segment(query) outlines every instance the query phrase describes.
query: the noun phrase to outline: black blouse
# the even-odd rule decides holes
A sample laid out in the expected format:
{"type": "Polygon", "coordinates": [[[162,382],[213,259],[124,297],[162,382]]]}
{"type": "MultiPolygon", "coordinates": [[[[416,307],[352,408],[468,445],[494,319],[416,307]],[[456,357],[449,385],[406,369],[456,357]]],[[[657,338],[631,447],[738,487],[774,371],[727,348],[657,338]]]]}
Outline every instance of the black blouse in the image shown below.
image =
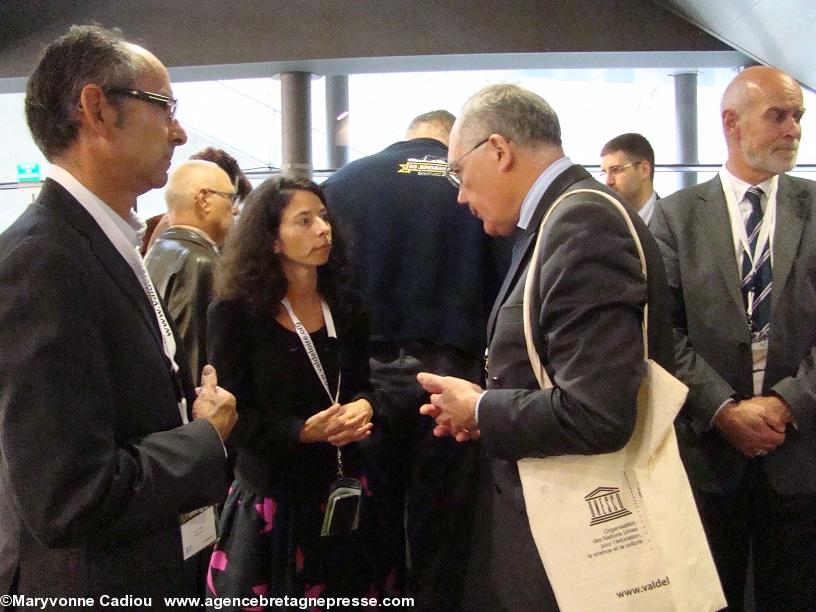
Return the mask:
{"type": "MultiPolygon", "coordinates": [[[[211,304],[208,314],[208,337],[209,359],[217,371],[219,385],[233,393],[237,399],[238,421],[227,443],[231,452],[237,452],[236,475],[244,485],[257,493],[295,501],[311,501],[325,498],[336,475],[336,448],[328,443],[300,443],[297,435],[308,417],[331,406],[331,401],[315,371],[296,333],[281,326],[272,315],[262,318],[252,315],[241,300],[216,300],[211,304]]],[[[339,368],[342,372],[340,404],[364,397],[376,406],[369,377],[367,317],[361,313],[348,322],[336,321],[338,338],[329,338],[325,327],[310,334],[328,379],[331,392],[335,395],[339,368]]],[[[342,446],[345,475],[354,475],[359,469],[367,441],[342,446]]]]}

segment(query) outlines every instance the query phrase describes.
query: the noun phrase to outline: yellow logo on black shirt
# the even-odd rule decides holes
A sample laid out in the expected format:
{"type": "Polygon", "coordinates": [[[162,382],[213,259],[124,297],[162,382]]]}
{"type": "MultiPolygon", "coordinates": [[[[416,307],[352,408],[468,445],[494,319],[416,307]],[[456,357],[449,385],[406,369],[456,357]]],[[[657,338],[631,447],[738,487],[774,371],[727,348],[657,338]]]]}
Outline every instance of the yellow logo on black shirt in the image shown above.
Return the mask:
{"type": "Polygon", "coordinates": [[[438,159],[429,159],[428,156],[422,159],[408,158],[405,163],[399,163],[398,173],[410,174],[414,173],[419,176],[436,176],[445,177],[447,170],[447,161],[438,159]]]}

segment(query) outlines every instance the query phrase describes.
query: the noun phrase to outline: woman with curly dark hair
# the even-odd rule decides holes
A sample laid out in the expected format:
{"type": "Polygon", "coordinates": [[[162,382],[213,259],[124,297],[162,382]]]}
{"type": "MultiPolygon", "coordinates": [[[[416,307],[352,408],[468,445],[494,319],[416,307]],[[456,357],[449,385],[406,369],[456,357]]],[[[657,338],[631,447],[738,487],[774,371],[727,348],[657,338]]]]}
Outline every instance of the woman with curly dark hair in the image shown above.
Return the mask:
{"type": "Polygon", "coordinates": [[[266,181],[250,193],[238,222],[227,239],[215,283],[216,299],[210,307],[208,321],[210,360],[219,373],[219,384],[236,394],[239,420],[227,444],[237,455],[235,477],[220,520],[219,535],[208,572],[208,594],[219,597],[376,597],[394,594],[400,577],[380,543],[384,526],[372,508],[373,496],[364,456],[372,427],[374,396],[368,377],[368,327],[360,304],[345,282],[343,251],[329,221],[321,189],[306,179],[277,178],[266,181]]]}

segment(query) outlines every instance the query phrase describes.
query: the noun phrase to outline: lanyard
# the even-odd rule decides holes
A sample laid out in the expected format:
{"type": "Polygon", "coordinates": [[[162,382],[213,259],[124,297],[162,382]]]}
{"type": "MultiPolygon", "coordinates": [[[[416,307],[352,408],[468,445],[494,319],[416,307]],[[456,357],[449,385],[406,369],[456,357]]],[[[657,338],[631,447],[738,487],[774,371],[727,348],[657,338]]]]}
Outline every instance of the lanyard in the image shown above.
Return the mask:
{"type": "Polygon", "coordinates": [[[140,254],[111,219],[102,211],[84,206],[94,219],[119,253],[132,269],[153,308],[161,332],[163,351],[171,365],[170,373],[178,403],[180,416],[183,424],[188,424],[186,401],[180,384],[179,367],[175,360],[176,348],[175,339],[154,287],[147,272],[140,254]]]}
{"type": "MultiPolygon", "coordinates": [[[[300,320],[294,312],[290,303],[286,297],[281,302],[288,314],[316,373],[322,384],[332,404],[338,403],[340,390],[341,374],[338,368],[338,380],[336,394],[332,396],[324,369],[310,336],[300,320]]],[[[337,338],[336,332],[331,313],[328,306],[325,301],[321,298],[321,306],[325,323],[329,337],[337,338]]]]}
{"type": "MultiPolygon", "coordinates": [[[[336,393],[332,396],[325,371],[309,334],[295,313],[288,299],[284,298],[281,302],[288,314],[317,375],[321,382],[332,404],[338,404],[341,381],[341,373],[338,367],[338,379],[336,393]]],[[[337,338],[336,331],[330,310],[325,300],[321,299],[321,306],[328,336],[332,338],[337,338]]],[[[342,457],[339,445],[336,452],[339,478],[343,478],[342,457]]]]}

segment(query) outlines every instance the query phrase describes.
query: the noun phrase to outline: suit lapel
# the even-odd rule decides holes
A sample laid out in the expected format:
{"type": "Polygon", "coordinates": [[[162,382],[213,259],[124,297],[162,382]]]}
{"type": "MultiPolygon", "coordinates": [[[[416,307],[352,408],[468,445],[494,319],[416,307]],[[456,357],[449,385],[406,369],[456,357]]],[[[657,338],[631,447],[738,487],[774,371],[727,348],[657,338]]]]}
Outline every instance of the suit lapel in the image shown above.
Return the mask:
{"type": "Polygon", "coordinates": [[[163,344],[155,314],[140,283],[136,278],[130,266],[123,258],[87,211],[61,186],[61,185],[47,178],[36,203],[62,219],[86,237],[90,247],[102,268],[104,268],[115,284],[128,297],[128,301],[142,316],[143,321],[156,341],[163,356],[164,354],[163,344]]]}
{"type": "Polygon", "coordinates": [[[772,278],[772,305],[771,310],[772,316],[776,309],[777,301],[788,278],[797,252],[807,213],[807,193],[796,189],[795,184],[784,174],[779,176],[779,184],[776,201],[776,220],[774,232],[772,278]]]}
{"type": "Polygon", "coordinates": [[[574,184],[592,176],[582,166],[573,165],[555,178],[544,193],[539,202],[527,228],[520,231],[513,248],[511,263],[502,285],[498,293],[489,317],[487,331],[487,340],[489,346],[495,327],[495,323],[500,307],[505,301],[512,287],[514,287],[520,271],[524,268],[523,264],[527,259],[528,252],[537,234],[541,220],[548,209],[557,198],[574,184]]]}
{"type": "Polygon", "coordinates": [[[717,176],[708,182],[710,189],[702,195],[697,204],[691,226],[699,228],[702,235],[701,242],[711,251],[707,254],[703,253],[691,254],[699,261],[716,267],[721,275],[729,297],[740,313],[745,311],[741,289],[741,272],[737,265],[730,220],[720,178],[717,176]]]}

